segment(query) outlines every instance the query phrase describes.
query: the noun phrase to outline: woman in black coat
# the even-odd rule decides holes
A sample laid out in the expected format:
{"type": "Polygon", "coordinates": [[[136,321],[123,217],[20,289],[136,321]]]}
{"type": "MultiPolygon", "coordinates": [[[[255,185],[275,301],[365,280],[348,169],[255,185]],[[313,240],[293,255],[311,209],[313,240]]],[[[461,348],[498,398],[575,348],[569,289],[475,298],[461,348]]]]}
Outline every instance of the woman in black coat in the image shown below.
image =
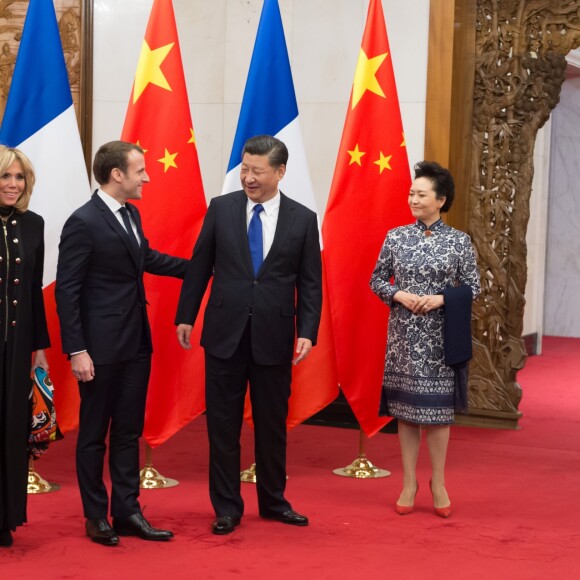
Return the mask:
{"type": "Polygon", "coordinates": [[[17,149],[0,146],[0,217],[3,230],[0,234],[0,546],[12,546],[12,532],[26,521],[27,481],[27,443],[31,420],[31,368],[41,367],[48,370],[44,349],[50,347],[42,291],[42,282],[44,255],[44,220],[28,209],[35,178],[32,165],[26,156],[17,149]]]}

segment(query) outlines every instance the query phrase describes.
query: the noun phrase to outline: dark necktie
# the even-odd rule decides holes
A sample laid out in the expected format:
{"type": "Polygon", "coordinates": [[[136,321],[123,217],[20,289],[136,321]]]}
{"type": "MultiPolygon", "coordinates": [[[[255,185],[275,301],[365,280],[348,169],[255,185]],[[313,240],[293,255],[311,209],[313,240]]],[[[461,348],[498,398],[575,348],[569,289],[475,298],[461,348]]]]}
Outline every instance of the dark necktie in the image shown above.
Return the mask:
{"type": "Polygon", "coordinates": [[[132,227],[126,207],[121,207],[119,210],[120,213],[133,249],[138,253],[139,251],[139,243],[132,227]]]}
{"type": "Polygon", "coordinates": [[[253,209],[253,213],[248,230],[248,237],[251,256],[254,268],[254,273],[257,274],[263,261],[263,243],[262,224],[259,213],[265,208],[260,204],[256,204],[253,209]]]}

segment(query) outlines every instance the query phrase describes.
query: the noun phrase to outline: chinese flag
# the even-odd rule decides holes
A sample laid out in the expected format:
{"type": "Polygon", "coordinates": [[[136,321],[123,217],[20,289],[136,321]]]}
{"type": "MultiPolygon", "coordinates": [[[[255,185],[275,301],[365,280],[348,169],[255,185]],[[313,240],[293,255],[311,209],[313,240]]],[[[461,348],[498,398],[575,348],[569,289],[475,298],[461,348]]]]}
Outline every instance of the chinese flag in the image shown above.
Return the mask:
{"type": "Polygon", "coordinates": [[[369,436],[376,433],[388,420],[378,416],[386,341],[388,310],[369,289],[369,281],[387,231],[392,228],[413,221],[406,201],[410,185],[410,174],[390,49],[380,0],[371,0],[334,175],[322,229],[328,290],[337,362],[339,383],[361,427],[369,436]]]}
{"type": "MultiPolygon", "coordinates": [[[[144,189],[142,202],[138,202],[145,234],[153,248],[165,253],[189,258],[207,208],[204,194],[188,100],[173,9],[171,0],[155,0],[153,6],[141,51],[122,135],[123,140],[139,144],[145,150],[146,168],[151,181],[144,189]]],[[[172,278],[146,275],[146,287],[154,349],[152,369],[147,401],[144,436],[152,448],[165,441],[204,410],[204,373],[203,350],[198,346],[202,322],[195,326],[192,338],[193,350],[186,352],[178,344],[173,323],[181,282],[172,278]]]]}

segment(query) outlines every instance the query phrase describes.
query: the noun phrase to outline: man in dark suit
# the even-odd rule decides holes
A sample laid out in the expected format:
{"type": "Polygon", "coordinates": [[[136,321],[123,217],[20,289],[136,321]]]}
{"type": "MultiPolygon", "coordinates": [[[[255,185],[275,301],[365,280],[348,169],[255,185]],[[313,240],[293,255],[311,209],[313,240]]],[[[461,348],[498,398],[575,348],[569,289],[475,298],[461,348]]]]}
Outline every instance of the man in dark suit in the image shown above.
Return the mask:
{"type": "Polygon", "coordinates": [[[213,283],[205,314],[201,343],[205,350],[207,423],[210,446],[210,496],[216,515],[211,531],[216,534],[228,534],[240,523],[244,507],[240,491],[240,437],[246,389],[249,381],[255,437],[255,453],[259,512],[262,517],[300,526],[308,525],[308,519],[294,511],[284,495],[286,482],[286,423],[291,380],[291,367],[305,359],[316,341],[322,302],[321,262],[317,217],[315,213],[278,191],[278,184],[285,174],[288,152],[284,144],[272,136],[257,136],[248,140],[243,149],[241,179],[243,190],[212,199],[183,282],[176,319],[178,339],[183,348],[190,348],[190,334],[209,280],[213,276],[213,283]],[[296,333],[296,357],[292,360],[296,333]]]}
{"type": "Polygon", "coordinates": [[[167,540],[174,536],[170,531],[154,529],[143,516],[139,503],[139,438],[142,434],[148,381],[150,373],[152,346],[143,279],[143,272],[183,278],[188,261],[160,253],[150,248],[142,229],[139,213],[127,200],[142,198],[142,186],[148,182],[143,152],[139,146],[119,141],[104,144],[94,157],[93,172],[100,187],[88,202],[74,212],[65,223],[60,241],[56,283],[56,297],[63,349],[70,357],[72,372],[79,382],[81,402],[79,432],[76,452],[77,472],[88,536],[95,542],[106,545],[118,545],[120,535],[134,535],[147,540],[167,540]],[[108,521],[109,501],[103,478],[103,465],[109,431],[109,463],[112,486],[111,501],[112,529],[108,521]]]}

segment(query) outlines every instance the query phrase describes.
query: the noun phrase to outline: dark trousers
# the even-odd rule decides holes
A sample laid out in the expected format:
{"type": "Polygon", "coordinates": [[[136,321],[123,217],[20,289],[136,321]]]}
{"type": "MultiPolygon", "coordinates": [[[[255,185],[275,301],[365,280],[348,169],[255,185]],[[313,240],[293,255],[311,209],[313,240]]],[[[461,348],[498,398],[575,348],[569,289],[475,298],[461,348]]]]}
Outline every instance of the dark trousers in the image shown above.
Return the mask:
{"type": "Polygon", "coordinates": [[[139,439],[143,433],[146,397],[151,364],[151,352],[140,352],[134,360],[108,365],[95,365],[95,377],[91,382],[79,383],[81,401],[76,456],[77,474],[85,517],[93,519],[106,518],[108,513],[108,495],[103,479],[103,472],[107,433],[109,433],[109,465],[112,487],[110,512],[113,517],[126,517],[141,511],[138,500],[139,494],[139,439]]]}
{"type": "Polygon", "coordinates": [[[280,365],[259,365],[254,362],[251,353],[250,323],[248,325],[234,356],[227,360],[216,358],[206,353],[206,412],[210,451],[210,498],[217,516],[242,517],[244,506],[240,491],[240,439],[246,391],[249,381],[255,442],[255,455],[259,512],[264,516],[279,514],[291,508],[284,496],[286,481],[286,423],[291,380],[291,363],[280,365]]]}

